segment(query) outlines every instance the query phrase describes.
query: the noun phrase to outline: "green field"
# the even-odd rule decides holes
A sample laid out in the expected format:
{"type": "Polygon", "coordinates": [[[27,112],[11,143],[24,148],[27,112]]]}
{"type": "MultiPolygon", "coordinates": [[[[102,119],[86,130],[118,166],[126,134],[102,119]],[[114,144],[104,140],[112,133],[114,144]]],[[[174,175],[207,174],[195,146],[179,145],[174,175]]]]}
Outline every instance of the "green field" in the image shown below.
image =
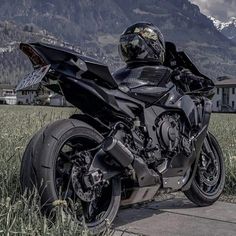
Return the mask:
{"type": "MultiPolygon", "coordinates": [[[[40,213],[37,203],[37,197],[33,198],[33,202],[29,203],[28,199],[20,195],[19,176],[19,170],[21,157],[25,147],[31,136],[40,128],[46,124],[55,120],[66,118],[70,115],[76,112],[76,109],[70,108],[28,107],[30,106],[0,106],[0,125],[1,129],[0,136],[0,235],[78,235],[78,226],[73,224],[73,221],[64,217],[59,208],[58,213],[59,216],[56,224],[50,227],[47,221],[40,213]]],[[[227,170],[227,179],[226,183],[225,194],[236,194],[236,115],[220,114],[213,114],[211,120],[210,129],[219,141],[224,153],[227,170]]]]}

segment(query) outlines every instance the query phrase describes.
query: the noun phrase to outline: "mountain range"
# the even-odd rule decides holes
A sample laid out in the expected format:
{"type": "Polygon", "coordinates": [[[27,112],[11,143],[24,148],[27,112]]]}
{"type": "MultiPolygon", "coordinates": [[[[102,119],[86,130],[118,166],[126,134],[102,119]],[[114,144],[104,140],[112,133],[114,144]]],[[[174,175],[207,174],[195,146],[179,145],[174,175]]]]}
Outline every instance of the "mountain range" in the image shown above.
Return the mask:
{"type": "Polygon", "coordinates": [[[235,41],[236,43],[236,17],[231,17],[228,22],[223,22],[213,17],[209,17],[210,21],[211,19],[213,23],[218,30],[228,38],[235,41]]]}
{"type": "Polygon", "coordinates": [[[228,76],[235,77],[236,73],[236,43],[228,36],[216,28],[211,19],[201,13],[199,7],[191,3],[187,0],[75,0],[66,1],[62,0],[46,0],[42,1],[34,0],[1,0],[0,11],[0,67],[1,73],[0,78],[0,82],[15,84],[21,79],[23,75],[31,70],[30,63],[23,54],[19,51],[18,46],[20,42],[42,41],[63,46],[68,46],[80,51],[84,54],[94,57],[109,65],[112,72],[123,64],[119,57],[117,47],[120,34],[130,25],[139,21],[145,21],[154,23],[160,28],[164,35],[166,40],[175,42],[178,48],[186,51],[203,73],[213,78],[221,76],[228,76]]]}

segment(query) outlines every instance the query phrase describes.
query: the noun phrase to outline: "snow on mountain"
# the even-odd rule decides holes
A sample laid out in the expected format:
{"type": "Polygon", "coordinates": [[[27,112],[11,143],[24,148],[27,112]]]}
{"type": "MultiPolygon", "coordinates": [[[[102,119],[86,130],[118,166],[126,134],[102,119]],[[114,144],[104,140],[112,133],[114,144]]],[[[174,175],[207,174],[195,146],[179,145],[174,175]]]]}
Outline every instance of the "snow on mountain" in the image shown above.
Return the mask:
{"type": "Polygon", "coordinates": [[[223,26],[223,29],[227,27],[233,26],[236,27],[236,17],[231,17],[228,22],[224,22],[222,26],[223,26]]]}
{"type": "Polygon", "coordinates": [[[213,23],[217,29],[227,37],[232,40],[236,41],[236,17],[231,17],[228,22],[223,22],[211,16],[209,16],[209,18],[213,23]]]}
{"type": "Polygon", "coordinates": [[[221,21],[211,16],[207,17],[211,20],[216,28],[221,31],[225,26],[224,27],[224,22],[221,21]]]}

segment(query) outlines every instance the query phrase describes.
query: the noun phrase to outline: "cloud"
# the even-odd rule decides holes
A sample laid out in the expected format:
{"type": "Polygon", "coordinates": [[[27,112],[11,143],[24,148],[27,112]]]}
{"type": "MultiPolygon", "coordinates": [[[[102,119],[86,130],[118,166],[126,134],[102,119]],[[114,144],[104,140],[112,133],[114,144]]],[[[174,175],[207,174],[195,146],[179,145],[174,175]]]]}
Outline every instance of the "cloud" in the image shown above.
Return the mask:
{"type": "Polygon", "coordinates": [[[201,10],[204,14],[213,16],[221,20],[229,20],[227,19],[231,17],[234,16],[236,17],[236,0],[190,0],[190,1],[199,6],[201,10]]]}

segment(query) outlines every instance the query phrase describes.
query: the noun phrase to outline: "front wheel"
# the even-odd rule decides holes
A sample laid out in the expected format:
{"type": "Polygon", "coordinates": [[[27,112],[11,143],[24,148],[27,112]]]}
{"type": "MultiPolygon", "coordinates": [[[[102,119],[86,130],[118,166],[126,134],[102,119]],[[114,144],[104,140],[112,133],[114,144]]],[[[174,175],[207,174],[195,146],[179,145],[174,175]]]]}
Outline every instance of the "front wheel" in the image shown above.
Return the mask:
{"type": "Polygon", "coordinates": [[[208,206],[212,204],[218,200],[223,191],[225,183],[225,170],[223,154],[221,149],[216,139],[212,134],[208,132],[208,134],[204,142],[200,156],[196,175],[190,188],[190,189],[184,192],[188,199],[194,203],[199,206],[208,206]]]}
{"type": "Polygon", "coordinates": [[[49,214],[53,209],[57,200],[61,199],[66,200],[71,211],[75,213],[78,220],[84,219],[86,225],[92,234],[97,234],[105,230],[107,221],[111,223],[114,219],[119,208],[121,192],[121,184],[119,178],[114,178],[104,183],[100,183],[91,188],[87,188],[83,182],[92,161],[96,149],[103,140],[103,136],[89,125],[80,121],[72,119],[67,119],[54,122],[35,135],[27,147],[24,155],[21,170],[21,184],[23,190],[30,188],[34,185],[38,188],[40,195],[44,213],[49,214]]]}

